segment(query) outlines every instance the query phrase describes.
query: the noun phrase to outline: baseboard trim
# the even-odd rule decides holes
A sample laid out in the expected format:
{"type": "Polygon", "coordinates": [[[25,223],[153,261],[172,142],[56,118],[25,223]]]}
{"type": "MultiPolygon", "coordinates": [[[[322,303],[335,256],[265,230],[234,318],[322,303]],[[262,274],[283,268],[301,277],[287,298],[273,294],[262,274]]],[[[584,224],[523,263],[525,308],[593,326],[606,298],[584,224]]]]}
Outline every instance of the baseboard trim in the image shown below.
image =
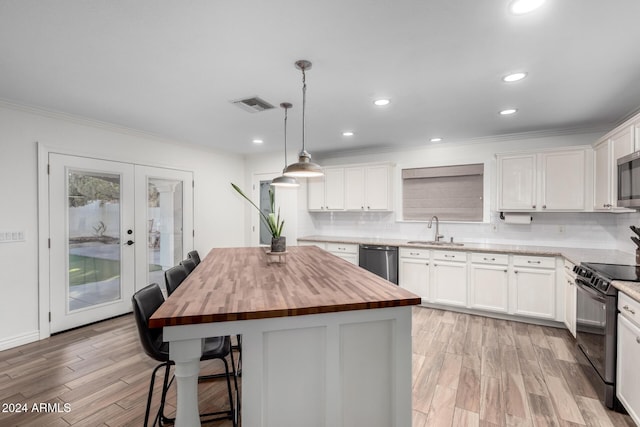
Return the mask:
{"type": "Polygon", "coordinates": [[[38,330],[29,332],[4,339],[0,340],[0,351],[6,350],[26,344],[37,341],[41,338],[38,330]]]}
{"type": "Polygon", "coordinates": [[[566,329],[565,323],[552,320],[542,319],[495,312],[469,309],[462,307],[444,305],[433,303],[428,303],[423,299],[421,306],[440,310],[457,312],[484,317],[513,321],[551,327],[566,329]]]}

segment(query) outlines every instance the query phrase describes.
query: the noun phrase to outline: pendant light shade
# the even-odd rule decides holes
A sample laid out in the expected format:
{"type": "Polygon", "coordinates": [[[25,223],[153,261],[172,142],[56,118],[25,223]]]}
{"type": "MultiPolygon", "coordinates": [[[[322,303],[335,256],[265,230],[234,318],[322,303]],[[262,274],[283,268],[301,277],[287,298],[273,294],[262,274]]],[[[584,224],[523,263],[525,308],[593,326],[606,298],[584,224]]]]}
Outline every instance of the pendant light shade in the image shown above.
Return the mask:
{"type": "Polygon", "coordinates": [[[312,162],[311,161],[311,156],[305,149],[305,118],[306,96],[306,76],[305,71],[310,69],[312,65],[310,61],[304,60],[300,60],[295,63],[296,68],[302,71],[303,82],[302,127],[302,149],[299,154],[298,162],[287,166],[284,171],[284,176],[298,178],[318,177],[324,175],[324,174],[320,166],[312,162]]]}
{"type": "MultiPolygon", "coordinates": [[[[290,176],[285,176],[284,174],[276,178],[271,182],[271,186],[278,187],[286,187],[291,188],[300,186],[298,182],[295,178],[290,176]]],[[[287,157],[286,159],[287,151],[286,145],[287,137],[287,119],[288,115],[287,113],[288,109],[292,107],[292,104],[284,102],[280,104],[280,107],[284,108],[285,112],[284,121],[284,163],[285,169],[282,171],[286,170],[287,164],[287,157]]]]}

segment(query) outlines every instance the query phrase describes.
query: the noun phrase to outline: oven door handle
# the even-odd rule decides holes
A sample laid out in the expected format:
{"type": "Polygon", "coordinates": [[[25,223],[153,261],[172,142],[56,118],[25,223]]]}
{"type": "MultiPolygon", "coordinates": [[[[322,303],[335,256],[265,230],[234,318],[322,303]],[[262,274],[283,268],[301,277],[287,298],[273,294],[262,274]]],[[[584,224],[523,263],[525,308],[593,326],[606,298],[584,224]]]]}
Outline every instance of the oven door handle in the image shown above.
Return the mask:
{"type": "Polygon", "coordinates": [[[584,283],[587,283],[578,278],[576,278],[575,281],[576,284],[578,289],[586,293],[592,299],[596,300],[601,303],[605,304],[607,299],[595,291],[590,287],[584,283]]]}

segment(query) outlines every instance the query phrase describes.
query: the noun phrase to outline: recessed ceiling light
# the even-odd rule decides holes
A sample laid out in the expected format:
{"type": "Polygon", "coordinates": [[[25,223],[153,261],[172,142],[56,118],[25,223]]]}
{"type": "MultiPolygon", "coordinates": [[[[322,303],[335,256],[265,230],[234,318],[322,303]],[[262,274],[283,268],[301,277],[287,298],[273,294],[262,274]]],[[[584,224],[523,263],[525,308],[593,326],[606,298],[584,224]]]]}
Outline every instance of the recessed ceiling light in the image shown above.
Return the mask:
{"type": "Polygon", "coordinates": [[[352,131],[346,131],[342,132],[342,135],[345,136],[353,136],[354,134],[354,132],[352,131]]]}
{"type": "Polygon", "coordinates": [[[255,144],[262,144],[263,142],[263,140],[261,139],[254,139],[251,141],[255,144]]]}
{"type": "Polygon", "coordinates": [[[377,106],[385,106],[389,104],[390,102],[390,100],[388,99],[378,99],[374,101],[374,104],[377,106]]]}
{"type": "Polygon", "coordinates": [[[510,11],[514,14],[519,15],[528,13],[538,8],[543,4],[545,0],[513,0],[510,6],[510,11]]]}
{"type": "Polygon", "coordinates": [[[433,137],[435,138],[431,138],[430,141],[431,142],[441,142],[442,140],[442,138],[438,137],[433,137]]]}
{"type": "Polygon", "coordinates": [[[505,82],[515,82],[519,81],[523,79],[527,76],[527,72],[517,72],[505,76],[501,79],[505,82]]]}
{"type": "Polygon", "coordinates": [[[519,110],[515,109],[505,109],[501,111],[498,113],[501,115],[510,115],[514,114],[519,110]]]}

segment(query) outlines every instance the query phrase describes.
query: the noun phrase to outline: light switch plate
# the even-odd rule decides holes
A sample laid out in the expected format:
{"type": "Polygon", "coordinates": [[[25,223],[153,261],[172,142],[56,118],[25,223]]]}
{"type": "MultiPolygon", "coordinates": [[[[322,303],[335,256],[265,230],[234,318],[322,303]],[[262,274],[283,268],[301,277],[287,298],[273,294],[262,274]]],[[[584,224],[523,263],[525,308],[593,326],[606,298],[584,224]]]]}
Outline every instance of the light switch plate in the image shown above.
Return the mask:
{"type": "Polygon", "coordinates": [[[0,231],[0,243],[9,243],[20,242],[25,241],[25,232],[23,231],[0,231]]]}

